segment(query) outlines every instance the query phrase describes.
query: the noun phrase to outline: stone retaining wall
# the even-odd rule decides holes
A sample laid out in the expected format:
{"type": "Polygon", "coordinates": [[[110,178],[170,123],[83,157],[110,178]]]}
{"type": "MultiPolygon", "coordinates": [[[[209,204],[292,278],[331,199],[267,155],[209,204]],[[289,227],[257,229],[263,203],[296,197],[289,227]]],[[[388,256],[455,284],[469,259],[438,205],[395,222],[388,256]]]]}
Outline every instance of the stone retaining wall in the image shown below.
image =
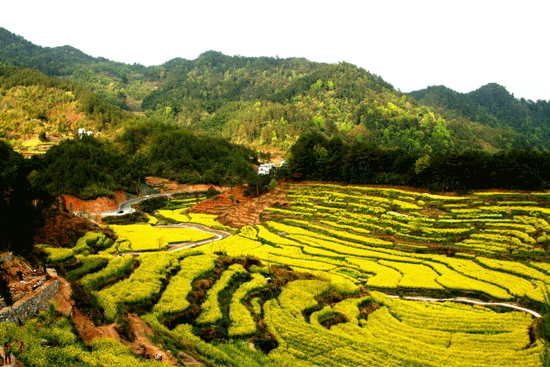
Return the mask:
{"type": "Polygon", "coordinates": [[[55,269],[47,269],[48,280],[34,291],[19,300],[11,306],[2,308],[0,311],[0,322],[4,322],[18,324],[22,324],[27,320],[35,315],[40,311],[48,308],[51,301],[54,299],[55,295],[59,290],[59,281],[55,269]]]}

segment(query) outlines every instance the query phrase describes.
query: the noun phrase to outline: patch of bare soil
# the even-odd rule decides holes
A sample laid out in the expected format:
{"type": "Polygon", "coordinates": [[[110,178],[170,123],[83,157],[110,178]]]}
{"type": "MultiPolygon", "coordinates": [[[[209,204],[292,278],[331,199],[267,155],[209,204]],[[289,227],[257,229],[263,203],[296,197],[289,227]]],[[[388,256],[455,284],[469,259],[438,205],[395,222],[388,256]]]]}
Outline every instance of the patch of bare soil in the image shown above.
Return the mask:
{"type": "Polygon", "coordinates": [[[240,228],[247,225],[254,225],[260,223],[260,214],[267,208],[277,203],[281,205],[289,202],[283,189],[279,187],[273,191],[254,198],[244,196],[245,186],[235,187],[225,192],[210,199],[202,201],[188,210],[193,213],[202,213],[218,215],[218,221],[223,224],[235,228],[240,228]]]}
{"type": "Polygon", "coordinates": [[[62,207],[71,212],[99,213],[116,210],[119,206],[119,205],[127,200],[126,194],[122,191],[117,191],[114,198],[105,197],[101,197],[91,200],[84,200],[68,195],[62,195],[59,199],[62,207]]]}
{"type": "Polygon", "coordinates": [[[132,96],[127,96],[126,99],[126,106],[131,110],[129,111],[138,112],[143,112],[142,108],[141,107],[141,100],[137,100],[131,97],[132,96]]]}
{"type": "Polygon", "coordinates": [[[428,216],[428,217],[437,219],[438,217],[446,214],[446,212],[434,207],[425,207],[419,212],[421,213],[428,216]]]}
{"type": "Polygon", "coordinates": [[[46,214],[44,226],[38,230],[34,238],[34,242],[41,244],[49,244],[55,247],[69,247],[87,232],[92,231],[102,231],[109,237],[114,238],[114,233],[107,230],[102,229],[98,226],[87,219],[68,213],[52,210],[46,214]]]}
{"type": "Polygon", "coordinates": [[[121,339],[117,331],[118,324],[114,324],[101,326],[95,326],[93,322],[90,317],[82,312],[75,308],[73,314],[72,321],[74,322],[77,329],[83,341],[89,346],[95,338],[108,337],[120,341],[121,339]]]}
{"type": "MultiPolygon", "coordinates": [[[[133,340],[129,341],[121,337],[118,331],[119,327],[116,323],[96,327],[90,317],[79,310],[73,307],[74,301],[71,300],[71,293],[70,284],[60,277],[62,286],[58,295],[56,295],[56,302],[60,311],[72,308],[72,319],[82,339],[87,345],[91,345],[92,341],[96,338],[108,337],[120,341],[137,354],[150,359],[155,359],[156,355],[159,354],[163,363],[174,365],[178,365],[177,359],[168,351],[163,350],[162,346],[153,344],[150,339],[154,334],[145,321],[144,321],[134,314],[128,314],[128,321],[133,340]]],[[[184,360],[189,361],[189,366],[200,366],[201,364],[186,354],[184,360]]]]}
{"type": "Polygon", "coordinates": [[[74,301],[72,298],[72,291],[70,283],[63,278],[59,276],[59,292],[54,296],[58,311],[66,316],[71,317],[83,341],[88,345],[90,345],[94,338],[108,337],[116,340],[120,340],[120,337],[116,329],[118,325],[114,324],[96,327],[90,317],[76,308],[74,306],[74,301]]]}
{"type": "Polygon", "coordinates": [[[193,207],[188,210],[193,213],[203,213],[216,215],[220,215],[226,212],[230,208],[242,204],[251,200],[250,196],[245,198],[244,193],[247,187],[241,186],[239,187],[235,187],[211,198],[203,201],[193,206],[193,207]]]}
{"type": "MultiPolygon", "coordinates": [[[[0,264],[0,275],[7,283],[11,296],[14,303],[32,292],[46,281],[47,275],[40,269],[35,269],[27,262],[16,257],[14,257],[12,261],[7,261],[0,264]]],[[[2,255],[7,255],[7,252],[2,255]]]]}
{"type": "Polygon", "coordinates": [[[154,334],[145,321],[144,321],[135,314],[128,314],[128,319],[131,332],[134,338],[133,342],[128,342],[124,340],[121,341],[135,352],[147,358],[154,359],[157,354],[160,354],[162,362],[176,366],[178,363],[177,359],[169,352],[163,350],[161,345],[154,345],[150,339],[154,334]]]}
{"type": "Polygon", "coordinates": [[[169,179],[151,176],[147,176],[145,179],[146,184],[151,187],[160,189],[160,193],[181,192],[198,192],[207,191],[211,186],[218,191],[221,192],[228,190],[228,187],[222,187],[213,185],[203,184],[189,185],[191,184],[181,184],[174,181],[170,181],[169,179]]]}
{"type": "Polygon", "coordinates": [[[71,298],[72,292],[71,286],[68,281],[61,277],[58,277],[59,283],[59,290],[54,299],[57,306],[57,310],[66,316],[73,317],[73,311],[74,302],[71,298]]]}

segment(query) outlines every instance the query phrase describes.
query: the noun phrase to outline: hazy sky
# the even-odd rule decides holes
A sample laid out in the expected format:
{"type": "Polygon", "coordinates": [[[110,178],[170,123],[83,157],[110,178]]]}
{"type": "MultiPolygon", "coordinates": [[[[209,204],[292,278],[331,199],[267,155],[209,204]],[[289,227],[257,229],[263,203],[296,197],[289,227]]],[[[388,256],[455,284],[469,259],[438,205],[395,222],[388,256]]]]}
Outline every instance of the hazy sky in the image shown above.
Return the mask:
{"type": "Polygon", "coordinates": [[[500,1],[470,0],[404,1],[323,1],[282,0],[274,1],[217,0],[203,1],[146,1],[106,0],[84,1],[51,0],[21,0],[4,2],[0,10],[0,26],[40,46],[55,46],[70,45],[92,56],[101,56],[114,61],[158,65],[176,57],[194,59],[206,50],[216,50],[228,55],[257,56],[304,57],[312,61],[332,63],[344,61],[357,65],[380,76],[405,93],[432,85],[443,85],[460,92],[468,92],[492,81],[503,85],[518,98],[550,100],[550,69],[548,45],[550,2],[546,0],[500,1]]]}

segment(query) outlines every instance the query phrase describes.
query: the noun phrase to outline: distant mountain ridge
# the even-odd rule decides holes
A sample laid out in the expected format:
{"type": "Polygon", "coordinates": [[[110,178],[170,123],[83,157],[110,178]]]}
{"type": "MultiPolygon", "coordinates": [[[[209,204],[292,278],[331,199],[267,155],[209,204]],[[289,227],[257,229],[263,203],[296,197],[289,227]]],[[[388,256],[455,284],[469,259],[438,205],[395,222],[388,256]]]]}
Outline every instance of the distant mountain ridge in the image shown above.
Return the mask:
{"type": "Polygon", "coordinates": [[[443,86],[434,86],[408,93],[420,103],[432,107],[446,117],[457,115],[488,126],[516,131],[526,137],[529,145],[548,149],[548,144],[550,137],[550,101],[539,100],[535,102],[528,100],[515,98],[505,87],[495,83],[490,83],[468,93],[460,93],[443,86]]]}
{"type": "MultiPolygon", "coordinates": [[[[319,132],[328,137],[338,136],[348,143],[356,141],[375,144],[390,148],[401,148],[413,153],[428,154],[433,151],[477,149],[491,150],[534,147],[547,150],[546,130],[538,118],[532,129],[508,121],[501,115],[517,109],[507,107],[514,101],[502,105],[487,93],[465,97],[448,90],[443,93],[412,93],[406,96],[380,77],[349,63],[329,64],[311,62],[302,58],[285,58],[228,56],[216,51],[207,51],[194,60],[176,58],[158,66],[131,65],[89,56],[70,46],[49,48],[38,46],[0,27],[0,63],[39,70],[53,77],[70,80],[95,92],[106,101],[123,109],[140,112],[151,119],[188,128],[202,134],[220,135],[236,143],[263,149],[267,148],[288,151],[302,133],[319,132]],[[483,101],[488,107],[479,108],[479,100],[483,101]]],[[[496,88],[497,96],[503,93],[496,88]]]]}

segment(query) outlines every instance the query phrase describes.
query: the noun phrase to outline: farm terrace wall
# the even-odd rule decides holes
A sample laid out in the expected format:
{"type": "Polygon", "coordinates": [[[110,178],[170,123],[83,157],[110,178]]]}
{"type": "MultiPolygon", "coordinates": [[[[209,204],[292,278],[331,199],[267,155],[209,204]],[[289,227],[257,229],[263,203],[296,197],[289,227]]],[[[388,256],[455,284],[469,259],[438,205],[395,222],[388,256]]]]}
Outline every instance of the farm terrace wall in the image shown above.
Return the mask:
{"type": "Polygon", "coordinates": [[[55,269],[47,269],[48,281],[42,285],[33,292],[22,298],[13,305],[0,310],[0,322],[4,322],[17,324],[21,324],[36,314],[40,311],[48,308],[50,303],[54,298],[55,294],[59,291],[59,281],[55,269]]]}

